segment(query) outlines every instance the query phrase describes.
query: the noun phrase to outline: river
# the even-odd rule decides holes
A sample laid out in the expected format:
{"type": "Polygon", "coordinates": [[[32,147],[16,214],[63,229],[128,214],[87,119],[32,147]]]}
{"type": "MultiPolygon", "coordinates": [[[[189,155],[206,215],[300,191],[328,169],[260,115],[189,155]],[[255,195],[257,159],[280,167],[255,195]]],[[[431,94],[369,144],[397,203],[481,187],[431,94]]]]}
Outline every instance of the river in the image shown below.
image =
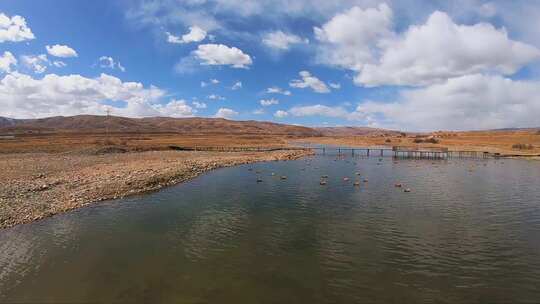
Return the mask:
{"type": "Polygon", "coordinates": [[[522,160],[470,159],[433,160],[395,160],[390,157],[346,157],[342,159],[333,155],[318,155],[295,161],[259,163],[215,170],[188,182],[153,193],[102,203],[31,223],[0,231],[0,302],[138,302],[161,303],[364,303],[368,302],[513,303],[539,302],[540,292],[540,163],[522,160]],[[328,175],[326,185],[320,185],[322,175],[328,175]]]}

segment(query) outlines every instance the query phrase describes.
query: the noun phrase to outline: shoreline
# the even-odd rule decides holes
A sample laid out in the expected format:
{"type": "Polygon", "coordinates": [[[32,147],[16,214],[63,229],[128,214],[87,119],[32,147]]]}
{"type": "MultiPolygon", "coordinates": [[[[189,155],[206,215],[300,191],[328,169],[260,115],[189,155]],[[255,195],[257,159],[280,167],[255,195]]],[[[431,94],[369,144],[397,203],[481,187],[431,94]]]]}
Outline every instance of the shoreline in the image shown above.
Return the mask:
{"type": "Polygon", "coordinates": [[[399,145],[408,147],[433,148],[448,148],[449,151],[467,151],[488,152],[494,154],[498,153],[498,155],[492,158],[507,159],[513,159],[532,160],[536,161],[540,160],[540,153],[525,153],[522,151],[503,149],[497,147],[481,145],[473,145],[463,146],[439,144],[418,144],[401,142],[391,143],[387,143],[380,139],[353,136],[351,137],[332,137],[304,138],[299,140],[291,141],[290,144],[311,144],[337,146],[355,148],[378,147],[392,148],[395,145],[399,145]]]}
{"type": "Polygon", "coordinates": [[[300,149],[257,152],[227,152],[159,151],[116,153],[97,155],[63,153],[57,154],[42,153],[30,154],[7,154],[0,161],[0,200],[0,230],[31,222],[107,200],[119,199],[129,196],[151,192],[191,180],[204,173],[216,169],[258,162],[295,160],[313,154],[312,150],[300,149]]]}

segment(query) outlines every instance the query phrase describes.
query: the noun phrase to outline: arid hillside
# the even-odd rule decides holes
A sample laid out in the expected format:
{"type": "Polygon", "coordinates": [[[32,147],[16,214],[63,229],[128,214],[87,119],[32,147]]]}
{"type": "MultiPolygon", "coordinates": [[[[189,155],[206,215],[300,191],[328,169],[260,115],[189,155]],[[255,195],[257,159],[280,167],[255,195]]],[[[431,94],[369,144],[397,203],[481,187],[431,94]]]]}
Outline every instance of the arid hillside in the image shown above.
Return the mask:
{"type": "Polygon", "coordinates": [[[384,135],[393,136],[401,134],[399,131],[395,131],[377,128],[363,127],[319,127],[321,128],[314,128],[324,136],[356,136],[379,135],[384,135]]]}
{"type": "Polygon", "coordinates": [[[175,118],[163,117],[141,118],[130,118],[111,116],[79,115],[77,116],[65,117],[61,116],[37,119],[16,119],[0,118],[0,133],[108,133],[156,133],[199,134],[255,134],[301,136],[320,136],[319,131],[306,127],[256,121],[235,121],[218,118],[175,118]]]}
{"type": "Polygon", "coordinates": [[[69,117],[54,117],[39,119],[18,119],[0,118],[0,153],[87,151],[112,146],[128,151],[166,150],[175,147],[191,148],[201,147],[284,147],[293,142],[298,142],[353,146],[415,146],[446,147],[452,150],[486,151],[508,155],[540,155],[540,129],[509,129],[478,131],[440,131],[429,133],[416,133],[365,127],[333,127],[315,128],[257,121],[235,121],[218,118],[173,118],[163,117],[141,118],[130,118],[111,116],[80,115],[69,117]]]}

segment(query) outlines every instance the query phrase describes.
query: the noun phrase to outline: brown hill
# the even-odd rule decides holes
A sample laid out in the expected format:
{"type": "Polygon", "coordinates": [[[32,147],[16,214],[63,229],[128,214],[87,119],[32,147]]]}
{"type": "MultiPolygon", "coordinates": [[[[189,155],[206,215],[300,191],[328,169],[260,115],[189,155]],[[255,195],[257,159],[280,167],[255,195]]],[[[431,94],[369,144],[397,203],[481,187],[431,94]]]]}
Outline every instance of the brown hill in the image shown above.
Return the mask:
{"type": "Polygon", "coordinates": [[[368,136],[373,135],[371,136],[386,135],[397,135],[401,132],[389,130],[376,128],[364,127],[323,127],[321,128],[314,128],[324,136],[368,136]]]}
{"type": "Polygon", "coordinates": [[[267,122],[251,121],[235,121],[218,118],[171,118],[167,117],[133,118],[111,116],[79,115],[67,117],[62,116],[36,119],[14,119],[0,118],[0,133],[102,133],[106,132],[115,133],[168,133],[191,134],[248,134],[314,136],[320,136],[319,132],[313,129],[305,127],[267,122]]]}

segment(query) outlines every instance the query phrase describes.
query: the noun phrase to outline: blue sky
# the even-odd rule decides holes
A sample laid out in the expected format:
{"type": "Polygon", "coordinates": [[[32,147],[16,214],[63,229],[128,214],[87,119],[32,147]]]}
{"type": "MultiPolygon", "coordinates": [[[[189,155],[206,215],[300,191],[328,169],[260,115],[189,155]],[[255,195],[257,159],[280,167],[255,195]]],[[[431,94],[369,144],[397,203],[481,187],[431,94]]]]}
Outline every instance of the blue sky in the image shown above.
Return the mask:
{"type": "Polygon", "coordinates": [[[114,115],[126,116],[221,117],[240,120],[263,120],[311,126],[355,125],[413,130],[474,129],[540,126],[540,88],[538,62],[540,58],[540,1],[488,1],[474,0],[440,1],[415,0],[397,1],[360,0],[318,1],[251,0],[67,1],[3,0],[0,8],[0,116],[23,118],[84,114],[104,115],[109,108],[114,115]]]}

